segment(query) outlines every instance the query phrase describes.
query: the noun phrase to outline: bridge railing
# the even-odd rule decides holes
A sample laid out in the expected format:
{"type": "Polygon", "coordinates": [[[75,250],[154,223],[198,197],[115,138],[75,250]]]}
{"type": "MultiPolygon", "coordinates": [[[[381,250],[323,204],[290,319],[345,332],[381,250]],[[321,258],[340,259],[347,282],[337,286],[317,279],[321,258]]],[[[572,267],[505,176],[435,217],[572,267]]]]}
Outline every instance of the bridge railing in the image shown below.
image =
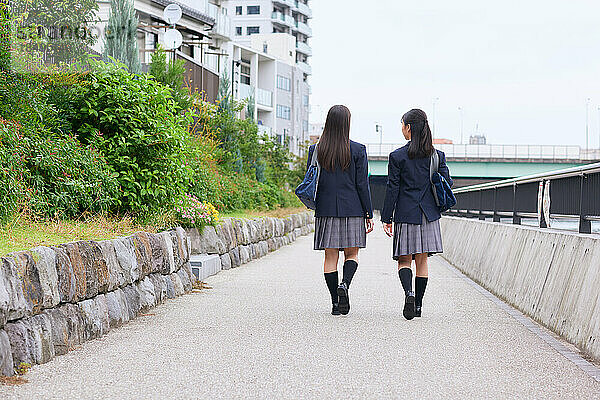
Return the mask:
{"type": "MultiPolygon", "coordinates": [[[[572,160],[576,161],[587,160],[600,160],[600,150],[583,150],[579,146],[555,145],[483,145],[461,144],[436,144],[435,147],[445,153],[447,158],[462,159],[509,159],[553,161],[560,160],[572,160]]],[[[368,155],[371,157],[387,157],[390,153],[405,144],[390,144],[366,143],[368,155]]]]}
{"type": "Polygon", "coordinates": [[[591,221],[600,221],[600,163],[540,174],[460,188],[454,190],[457,200],[457,204],[447,215],[478,218],[484,220],[491,217],[495,222],[500,222],[502,218],[512,218],[512,224],[521,224],[523,218],[537,218],[541,228],[548,228],[550,220],[563,219],[579,220],[579,233],[591,233],[591,221]]]}

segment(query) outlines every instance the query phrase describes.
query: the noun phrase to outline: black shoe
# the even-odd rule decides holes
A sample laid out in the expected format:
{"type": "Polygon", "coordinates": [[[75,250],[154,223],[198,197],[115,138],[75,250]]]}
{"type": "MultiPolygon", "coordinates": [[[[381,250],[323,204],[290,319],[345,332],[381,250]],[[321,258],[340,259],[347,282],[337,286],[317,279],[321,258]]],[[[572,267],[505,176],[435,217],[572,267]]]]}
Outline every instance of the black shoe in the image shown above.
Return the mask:
{"type": "Polygon", "coordinates": [[[339,310],[342,315],[346,315],[349,313],[350,309],[349,297],[348,292],[348,287],[346,283],[342,282],[338,287],[337,291],[339,299],[339,310]]]}
{"type": "Polygon", "coordinates": [[[339,307],[338,303],[334,303],[332,307],[332,311],[331,314],[334,315],[341,315],[339,308],[339,307]]]}
{"type": "MultiPolygon", "coordinates": [[[[405,298],[405,303],[403,311],[403,314],[406,319],[409,320],[413,319],[415,316],[415,296],[414,292],[410,291],[411,292],[408,292],[405,298]]],[[[338,288],[338,292],[339,294],[339,290],[338,288]]]]}
{"type": "Polygon", "coordinates": [[[415,306],[415,317],[421,317],[421,308],[423,307],[419,306],[415,306]]]}

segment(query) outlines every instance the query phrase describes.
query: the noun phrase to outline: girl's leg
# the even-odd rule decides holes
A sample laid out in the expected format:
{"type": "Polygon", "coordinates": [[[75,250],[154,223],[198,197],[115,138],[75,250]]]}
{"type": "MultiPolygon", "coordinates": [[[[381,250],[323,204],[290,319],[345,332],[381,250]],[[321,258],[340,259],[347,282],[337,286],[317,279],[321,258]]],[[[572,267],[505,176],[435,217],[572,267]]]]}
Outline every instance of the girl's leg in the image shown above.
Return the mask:
{"type": "Polygon", "coordinates": [[[343,270],[343,283],[344,281],[348,288],[357,269],[358,265],[358,258],[359,248],[355,247],[356,248],[348,248],[344,249],[344,261],[345,259],[343,270]]]}
{"type": "Polygon", "coordinates": [[[325,249],[324,274],[325,280],[331,296],[332,302],[334,306],[334,310],[332,313],[336,312],[338,300],[337,289],[339,280],[337,268],[339,253],[339,249],[325,249]]]}
{"type": "Polygon", "coordinates": [[[427,252],[422,254],[417,254],[415,257],[416,267],[415,290],[415,302],[416,316],[421,316],[421,312],[422,302],[426,288],[428,280],[428,256],[427,252]]]}
{"type": "Polygon", "coordinates": [[[405,255],[403,256],[399,256],[398,261],[398,274],[402,284],[406,296],[410,292],[412,292],[412,276],[413,276],[411,267],[412,261],[412,255],[405,255]]]}

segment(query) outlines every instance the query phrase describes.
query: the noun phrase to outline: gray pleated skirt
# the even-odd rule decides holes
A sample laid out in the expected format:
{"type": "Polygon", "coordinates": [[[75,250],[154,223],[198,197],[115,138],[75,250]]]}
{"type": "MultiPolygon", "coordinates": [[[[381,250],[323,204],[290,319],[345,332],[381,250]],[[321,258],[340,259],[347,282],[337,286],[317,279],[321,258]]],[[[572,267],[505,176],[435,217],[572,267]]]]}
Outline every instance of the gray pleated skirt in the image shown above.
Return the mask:
{"type": "Polygon", "coordinates": [[[393,259],[397,261],[399,256],[427,253],[430,255],[443,252],[441,233],[439,220],[429,222],[423,213],[421,225],[402,223],[394,223],[393,251],[393,259]]]}
{"type": "Polygon", "coordinates": [[[366,248],[366,229],[364,217],[317,217],[315,220],[314,250],[323,250],[327,248],[335,248],[340,249],[357,247],[362,248],[366,248]]]}

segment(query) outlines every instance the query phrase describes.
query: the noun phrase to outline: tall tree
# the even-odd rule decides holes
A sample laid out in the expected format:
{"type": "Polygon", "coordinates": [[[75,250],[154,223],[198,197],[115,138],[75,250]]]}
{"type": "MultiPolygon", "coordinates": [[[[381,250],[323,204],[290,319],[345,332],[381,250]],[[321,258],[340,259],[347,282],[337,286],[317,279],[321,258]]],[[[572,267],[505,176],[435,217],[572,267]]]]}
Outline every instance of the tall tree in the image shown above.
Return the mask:
{"type": "Polygon", "coordinates": [[[137,27],[139,23],[132,0],[111,0],[111,9],[106,30],[106,43],[104,53],[105,58],[112,57],[121,62],[127,66],[130,72],[137,73],[141,72],[137,42],[137,27]]]}

